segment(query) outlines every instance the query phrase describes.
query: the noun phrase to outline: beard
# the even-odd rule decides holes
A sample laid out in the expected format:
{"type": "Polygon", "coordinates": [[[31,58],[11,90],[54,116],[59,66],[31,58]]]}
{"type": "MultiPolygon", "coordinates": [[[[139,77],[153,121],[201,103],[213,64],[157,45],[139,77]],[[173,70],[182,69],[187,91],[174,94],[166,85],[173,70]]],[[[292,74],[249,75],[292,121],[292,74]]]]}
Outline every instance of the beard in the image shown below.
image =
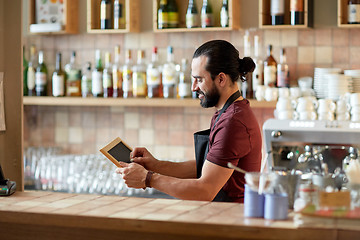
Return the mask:
{"type": "Polygon", "coordinates": [[[211,89],[206,93],[200,90],[196,91],[199,93],[197,94],[201,94],[205,97],[202,99],[201,98],[200,104],[203,108],[207,108],[214,107],[218,102],[220,98],[220,94],[217,88],[213,85],[212,89],[211,89]]]}

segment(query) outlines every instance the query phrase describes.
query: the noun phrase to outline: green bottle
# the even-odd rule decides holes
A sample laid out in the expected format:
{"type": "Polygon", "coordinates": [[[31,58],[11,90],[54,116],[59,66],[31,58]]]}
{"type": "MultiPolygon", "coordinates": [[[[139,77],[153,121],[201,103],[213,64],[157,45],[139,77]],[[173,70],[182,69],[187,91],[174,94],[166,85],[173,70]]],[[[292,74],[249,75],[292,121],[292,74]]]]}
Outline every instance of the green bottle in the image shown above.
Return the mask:
{"type": "Polygon", "coordinates": [[[47,68],[44,62],[44,56],[43,51],[39,51],[38,58],[38,65],[36,69],[35,78],[35,90],[36,96],[46,96],[47,94],[47,73],[47,68]]]}
{"type": "Polygon", "coordinates": [[[158,29],[163,29],[168,28],[168,15],[167,0],[160,0],[160,5],[158,11],[158,29]]]}
{"type": "Polygon", "coordinates": [[[168,27],[171,28],[177,28],[179,25],[179,19],[178,8],[175,0],[169,0],[168,3],[168,27]]]}
{"type": "Polygon", "coordinates": [[[213,25],[213,13],[212,8],[209,1],[207,0],[203,0],[203,5],[201,11],[201,27],[203,28],[212,27],[213,25]]]}

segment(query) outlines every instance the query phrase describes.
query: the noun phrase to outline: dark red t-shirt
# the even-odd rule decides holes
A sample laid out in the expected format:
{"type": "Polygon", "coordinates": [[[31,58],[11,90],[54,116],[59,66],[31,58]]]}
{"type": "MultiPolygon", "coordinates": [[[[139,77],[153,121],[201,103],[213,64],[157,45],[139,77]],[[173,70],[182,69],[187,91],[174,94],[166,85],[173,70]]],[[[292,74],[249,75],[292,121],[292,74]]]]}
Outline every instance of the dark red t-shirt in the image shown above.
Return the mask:
{"type": "MultiPolygon", "coordinates": [[[[220,117],[214,128],[210,133],[209,138],[209,151],[207,155],[207,160],[222,167],[227,167],[227,163],[229,162],[247,171],[252,172],[260,170],[262,154],[262,142],[260,128],[253,111],[251,110],[249,101],[245,99],[244,100],[235,102],[228,107],[220,117]]],[[[243,202],[244,194],[244,185],[245,183],[244,174],[234,171],[230,178],[222,188],[234,202],[243,202]]],[[[211,121],[211,130],[219,113],[219,112],[216,112],[211,121]]]]}

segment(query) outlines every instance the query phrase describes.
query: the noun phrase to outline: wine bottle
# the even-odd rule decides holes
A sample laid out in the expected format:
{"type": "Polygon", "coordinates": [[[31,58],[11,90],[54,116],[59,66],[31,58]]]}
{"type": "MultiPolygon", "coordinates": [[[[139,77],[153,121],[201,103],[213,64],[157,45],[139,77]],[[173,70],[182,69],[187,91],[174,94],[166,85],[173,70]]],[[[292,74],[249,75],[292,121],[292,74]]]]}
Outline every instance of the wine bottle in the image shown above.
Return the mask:
{"type": "Polygon", "coordinates": [[[269,45],[268,48],[267,53],[267,57],[265,61],[264,62],[264,85],[267,86],[271,87],[275,87],[277,76],[277,63],[273,56],[272,55],[272,45],[269,45]]]}
{"type": "Polygon", "coordinates": [[[221,27],[229,27],[229,19],[228,4],[228,0],[223,0],[222,6],[220,12],[220,23],[221,27]]]}
{"type": "Polygon", "coordinates": [[[101,0],[100,7],[100,28],[103,29],[111,29],[112,27],[112,4],[110,0],[101,0]]]}
{"type": "Polygon", "coordinates": [[[113,25],[114,29],[124,29],[125,27],[126,20],[125,19],[124,8],[124,4],[123,0],[114,0],[114,12],[113,17],[114,15],[114,20],[113,25]]]}
{"type": "Polygon", "coordinates": [[[111,60],[111,56],[109,52],[105,52],[105,66],[103,70],[102,78],[103,88],[103,97],[107,98],[109,97],[113,97],[113,82],[112,75],[111,60]]]}
{"type": "Polygon", "coordinates": [[[348,23],[351,24],[360,24],[360,0],[349,0],[348,3],[348,23]]]}
{"type": "Polygon", "coordinates": [[[209,0],[203,0],[203,3],[201,11],[201,27],[203,28],[212,27],[213,25],[213,13],[212,8],[210,2],[207,1],[209,0]]]}
{"type": "Polygon", "coordinates": [[[52,95],[55,97],[65,96],[65,74],[61,66],[61,53],[58,52],[56,55],[56,62],[55,71],[53,72],[52,79],[52,95]]]}
{"type": "Polygon", "coordinates": [[[177,28],[179,25],[179,19],[178,8],[175,0],[168,0],[168,28],[177,28]]]}
{"type": "Polygon", "coordinates": [[[85,66],[85,70],[83,73],[81,81],[81,85],[82,97],[88,97],[92,96],[91,90],[92,86],[92,77],[91,66],[91,62],[87,62],[85,66]]]}
{"type": "Polygon", "coordinates": [[[163,88],[163,94],[164,98],[175,98],[177,94],[176,93],[176,82],[177,78],[176,65],[174,61],[173,47],[169,46],[168,48],[167,55],[167,61],[163,66],[162,72],[163,88]]]}
{"type": "Polygon", "coordinates": [[[27,77],[27,95],[30,96],[34,96],[36,95],[35,90],[35,84],[36,60],[36,49],[34,45],[33,44],[30,48],[30,61],[28,62],[27,77]]]}
{"type": "Polygon", "coordinates": [[[159,8],[157,13],[158,17],[158,29],[163,29],[168,28],[168,15],[167,0],[160,0],[160,3],[159,8]]]}
{"type": "Polygon", "coordinates": [[[196,5],[193,0],[189,0],[188,6],[186,14],[186,27],[188,28],[192,28],[199,27],[199,16],[198,11],[196,5]]]}
{"type": "Polygon", "coordinates": [[[137,55],[137,64],[133,66],[133,96],[136,97],[146,97],[147,93],[146,84],[146,65],[144,62],[144,51],[140,50],[138,50],[137,55]]]}
{"type": "Polygon", "coordinates": [[[284,0],[271,0],[270,15],[271,13],[271,24],[274,25],[280,25],[284,24],[284,18],[285,12],[284,7],[285,9],[284,0]]]}
{"type": "Polygon", "coordinates": [[[304,24],[304,0],[290,0],[290,17],[291,25],[297,25],[304,24]]]}
{"type": "Polygon", "coordinates": [[[115,61],[112,67],[113,86],[113,96],[114,98],[121,97],[123,96],[122,87],[122,73],[120,63],[120,46],[115,46],[115,50],[114,55],[115,61]]]}
{"type": "Polygon", "coordinates": [[[254,37],[254,59],[253,59],[256,65],[256,66],[252,74],[252,87],[254,94],[252,95],[255,95],[256,90],[259,85],[263,85],[263,63],[260,58],[259,40],[259,36],[257,35],[255,36],[254,37]]]}
{"type": "Polygon", "coordinates": [[[290,87],[289,70],[289,68],[286,59],[286,53],[284,48],[282,48],[280,54],[280,62],[277,66],[277,87],[290,87]]]}
{"type": "Polygon", "coordinates": [[[44,62],[44,55],[43,51],[39,51],[38,56],[38,65],[36,69],[35,78],[35,90],[36,96],[47,96],[47,83],[47,68],[45,63],[44,62]]]}
{"type": "Polygon", "coordinates": [[[92,95],[95,97],[101,97],[103,96],[103,92],[102,75],[103,70],[101,58],[101,53],[99,49],[98,48],[95,52],[95,59],[96,65],[92,72],[92,95]]]}
{"type": "Polygon", "coordinates": [[[77,52],[73,51],[72,52],[69,63],[65,65],[66,81],[66,95],[69,96],[81,96],[81,72],[80,68],[76,65],[76,53],[77,52]]]}
{"type": "Polygon", "coordinates": [[[146,73],[147,81],[147,87],[148,91],[147,96],[150,98],[157,98],[162,96],[162,89],[161,70],[160,65],[158,60],[158,56],[157,47],[153,47],[152,54],[152,60],[150,64],[148,65],[146,73]]]}
{"type": "Polygon", "coordinates": [[[27,82],[27,78],[28,64],[29,64],[27,60],[26,61],[25,52],[25,46],[23,46],[23,96],[24,96],[28,95],[27,82]]]}
{"type": "Polygon", "coordinates": [[[178,93],[179,97],[182,98],[191,98],[192,95],[191,90],[191,83],[192,85],[191,78],[191,72],[188,64],[188,60],[186,59],[182,59],[181,62],[181,66],[179,74],[178,93]]]}
{"type": "Polygon", "coordinates": [[[133,96],[133,92],[132,87],[133,85],[132,80],[133,82],[132,75],[132,61],[131,52],[128,48],[125,53],[125,64],[123,65],[122,72],[123,84],[122,82],[123,96],[124,98],[128,98],[133,96]]]}

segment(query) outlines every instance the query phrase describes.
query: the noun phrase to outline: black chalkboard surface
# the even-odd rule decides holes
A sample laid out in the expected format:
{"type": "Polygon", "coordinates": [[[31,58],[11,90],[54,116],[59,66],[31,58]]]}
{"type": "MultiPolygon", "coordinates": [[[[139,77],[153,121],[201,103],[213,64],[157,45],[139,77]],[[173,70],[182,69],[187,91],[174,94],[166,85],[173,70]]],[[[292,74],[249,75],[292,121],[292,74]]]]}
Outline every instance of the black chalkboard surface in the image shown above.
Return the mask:
{"type": "Polygon", "coordinates": [[[100,150],[107,158],[113,162],[116,166],[120,167],[122,166],[118,163],[121,161],[122,162],[130,163],[130,154],[132,150],[132,148],[128,146],[125,142],[118,137],[101,149],[100,150]]]}

